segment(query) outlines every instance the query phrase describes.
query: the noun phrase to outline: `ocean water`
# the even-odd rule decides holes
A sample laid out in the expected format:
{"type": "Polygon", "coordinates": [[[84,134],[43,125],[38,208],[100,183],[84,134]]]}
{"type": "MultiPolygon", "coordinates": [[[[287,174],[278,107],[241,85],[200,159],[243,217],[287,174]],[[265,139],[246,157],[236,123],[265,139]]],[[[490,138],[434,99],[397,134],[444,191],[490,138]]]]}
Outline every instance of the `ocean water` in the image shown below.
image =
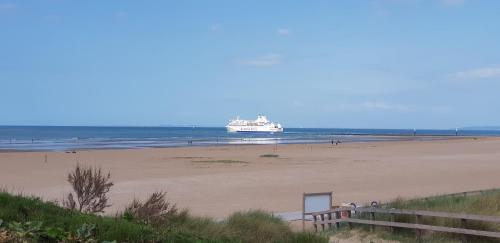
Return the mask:
{"type": "MultiPolygon", "coordinates": [[[[421,136],[413,137],[414,131],[403,129],[347,129],[325,128],[286,128],[283,133],[228,133],[223,127],[101,127],[79,126],[0,126],[0,150],[59,151],[89,149],[147,148],[160,147],[201,146],[214,145],[247,144],[279,144],[302,143],[328,143],[332,141],[350,142],[425,139],[431,139],[438,136],[456,136],[456,130],[417,130],[416,134],[421,136]],[[431,137],[420,137],[425,135],[431,137]]],[[[458,136],[500,136],[500,130],[458,130],[458,136]]]]}

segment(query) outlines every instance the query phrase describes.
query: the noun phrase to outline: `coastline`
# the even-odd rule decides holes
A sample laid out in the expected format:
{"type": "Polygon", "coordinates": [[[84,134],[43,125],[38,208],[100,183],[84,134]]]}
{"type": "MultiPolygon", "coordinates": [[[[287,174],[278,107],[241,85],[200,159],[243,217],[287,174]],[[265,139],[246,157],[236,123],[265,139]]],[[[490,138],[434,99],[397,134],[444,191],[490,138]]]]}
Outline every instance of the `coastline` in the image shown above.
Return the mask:
{"type": "Polygon", "coordinates": [[[286,128],[284,132],[272,133],[245,133],[229,132],[223,127],[96,127],[89,126],[85,127],[72,126],[68,127],[52,126],[0,126],[0,150],[7,151],[17,150],[22,151],[63,151],[103,149],[154,148],[185,147],[231,145],[257,145],[329,143],[333,140],[339,140],[344,143],[357,142],[375,142],[381,140],[411,140],[444,139],[459,137],[500,137],[500,131],[494,130],[471,131],[467,130],[458,131],[449,129],[441,130],[380,129],[330,128],[286,128]]]}
{"type": "Polygon", "coordinates": [[[374,200],[388,200],[401,196],[405,197],[428,196],[439,194],[500,187],[500,165],[497,161],[500,156],[500,137],[450,137],[443,139],[408,141],[358,142],[335,145],[326,144],[234,145],[131,149],[82,150],[75,153],[57,152],[0,152],[0,187],[42,197],[47,200],[60,200],[69,189],[66,179],[67,173],[78,163],[101,167],[105,171],[110,171],[115,184],[110,193],[111,207],[109,213],[119,210],[135,197],[143,197],[156,190],[166,190],[170,200],[182,208],[188,208],[195,214],[222,218],[235,211],[261,209],[276,213],[298,211],[301,207],[302,192],[334,191],[334,204],[352,201],[362,203],[374,200]],[[265,154],[278,154],[277,158],[260,157],[265,154]]]}
{"type": "Polygon", "coordinates": [[[41,149],[39,148],[25,148],[25,146],[16,147],[15,144],[9,148],[0,147],[0,153],[17,152],[64,152],[69,153],[77,151],[108,150],[146,149],[178,148],[201,147],[237,146],[252,146],[267,145],[272,146],[281,145],[331,144],[332,142],[347,143],[380,142],[416,141],[444,140],[451,139],[457,139],[497,137],[498,136],[471,136],[441,135],[422,135],[386,134],[379,135],[349,134],[333,135],[328,139],[290,140],[282,140],[279,138],[272,139],[266,138],[255,138],[255,140],[249,140],[245,138],[222,141],[206,140],[201,139],[197,140],[184,140],[180,143],[173,145],[131,146],[111,147],[107,147],[107,144],[90,146],[91,147],[68,147],[56,149],[52,148],[41,149]]]}

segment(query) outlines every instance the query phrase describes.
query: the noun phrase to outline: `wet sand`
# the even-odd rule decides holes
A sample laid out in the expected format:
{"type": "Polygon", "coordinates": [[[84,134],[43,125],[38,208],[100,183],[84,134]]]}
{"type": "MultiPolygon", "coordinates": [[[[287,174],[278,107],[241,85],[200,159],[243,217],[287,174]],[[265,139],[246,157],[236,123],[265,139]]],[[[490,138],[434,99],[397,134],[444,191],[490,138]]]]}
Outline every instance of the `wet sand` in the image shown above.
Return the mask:
{"type": "Polygon", "coordinates": [[[195,214],[222,218],[233,212],[251,209],[262,209],[273,212],[300,211],[303,192],[334,191],[334,204],[345,202],[368,202],[374,200],[389,200],[399,196],[408,197],[423,196],[500,187],[500,138],[461,138],[444,140],[354,143],[334,145],[329,144],[257,145],[111,150],[92,150],[73,153],[57,152],[0,152],[0,186],[7,190],[40,196],[48,200],[60,200],[71,189],[66,181],[67,174],[77,163],[99,166],[106,171],[110,170],[115,184],[110,193],[110,200],[113,205],[108,211],[110,213],[121,209],[135,197],[143,197],[156,190],[167,190],[169,199],[182,208],[187,208],[195,214]],[[264,154],[276,154],[280,157],[260,157],[264,154]]]}

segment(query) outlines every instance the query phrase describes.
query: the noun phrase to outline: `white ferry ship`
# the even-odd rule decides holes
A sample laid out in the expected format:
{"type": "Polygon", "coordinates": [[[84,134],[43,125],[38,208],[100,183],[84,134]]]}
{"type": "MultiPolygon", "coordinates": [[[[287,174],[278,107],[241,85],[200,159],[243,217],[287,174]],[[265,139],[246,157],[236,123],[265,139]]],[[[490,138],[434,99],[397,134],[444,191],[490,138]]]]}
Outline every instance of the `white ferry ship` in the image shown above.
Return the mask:
{"type": "Polygon", "coordinates": [[[283,132],[283,128],[281,124],[269,121],[266,116],[259,115],[256,120],[242,120],[237,117],[236,119],[230,120],[226,127],[228,132],[283,132]]]}

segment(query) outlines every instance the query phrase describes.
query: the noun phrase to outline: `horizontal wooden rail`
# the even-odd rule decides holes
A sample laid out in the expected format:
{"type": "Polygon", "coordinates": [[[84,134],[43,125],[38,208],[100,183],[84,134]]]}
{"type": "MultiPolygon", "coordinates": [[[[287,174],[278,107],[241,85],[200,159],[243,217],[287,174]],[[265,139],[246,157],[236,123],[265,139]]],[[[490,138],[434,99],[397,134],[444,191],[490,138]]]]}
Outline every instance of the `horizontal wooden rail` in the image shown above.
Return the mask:
{"type": "Polygon", "coordinates": [[[391,227],[391,232],[394,227],[401,228],[416,229],[417,239],[421,238],[419,233],[423,230],[427,230],[440,232],[455,233],[465,235],[472,235],[496,238],[500,238],[500,232],[465,229],[467,220],[483,221],[487,222],[500,223],[500,217],[494,216],[467,214],[418,210],[396,209],[386,209],[371,207],[352,208],[350,207],[339,207],[331,210],[311,213],[314,220],[313,224],[316,230],[320,225],[324,231],[326,226],[330,228],[335,225],[336,229],[340,227],[340,223],[347,222],[351,228],[353,224],[362,224],[371,225],[371,229],[373,232],[375,226],[382,226],[391,227]],[[433,217],[437,217],[460,220],[461,226],[463,228],[457,228],[441,226],[427,225],[421,224],[421,216],[433,217]],[[415,217],[416,221],[415,223],[394,222],[394,215],[411,215],[415,217]],[[387,214],[391,214],[391,221],[375,221],[375,213],[387,214]],[[351,212],[362,213],[370,213],[370,220],[363,219],[351,218],[351,212]],[[343,212],[347,212],[347,214],[342,214],[343,212]]]}
{"type": "Polygon", "coordinates": [[[381,226],[393,227],[414,229],[435,231],[451,233],[467,234],[468,235],[483,236],[487,237],[500,238],[500,232],[495,232],[475,230],[470,229],[456,228],[440,226],[434,226],[428,225],[407,223],[395,222],[382,221],[368,220],[348,218],[343,219],[334,219],[330,220],[318,221],[313,224],[320,225],[338,223],[344,222],[351,223],[363,224],[381,226]]]}
{"type": "Polygon", "coordinates": [[[369,207],[361,208],[357,208],[341,207],[326,211],[311,213],[311,215],[316,216],[322,214],[326,214],[330,213],[339,212],[354,211],[360,213],[377,213],[392,214],[415,215],[435,217],[439,217],[455,219],[461,219],[483,221],[492,222],[496,223],[500,223],[500,217],[496,216],[478,215],[458,213],[441,212],[433,211],[416,210],[396,209],[385,209],[369,207]]]}

